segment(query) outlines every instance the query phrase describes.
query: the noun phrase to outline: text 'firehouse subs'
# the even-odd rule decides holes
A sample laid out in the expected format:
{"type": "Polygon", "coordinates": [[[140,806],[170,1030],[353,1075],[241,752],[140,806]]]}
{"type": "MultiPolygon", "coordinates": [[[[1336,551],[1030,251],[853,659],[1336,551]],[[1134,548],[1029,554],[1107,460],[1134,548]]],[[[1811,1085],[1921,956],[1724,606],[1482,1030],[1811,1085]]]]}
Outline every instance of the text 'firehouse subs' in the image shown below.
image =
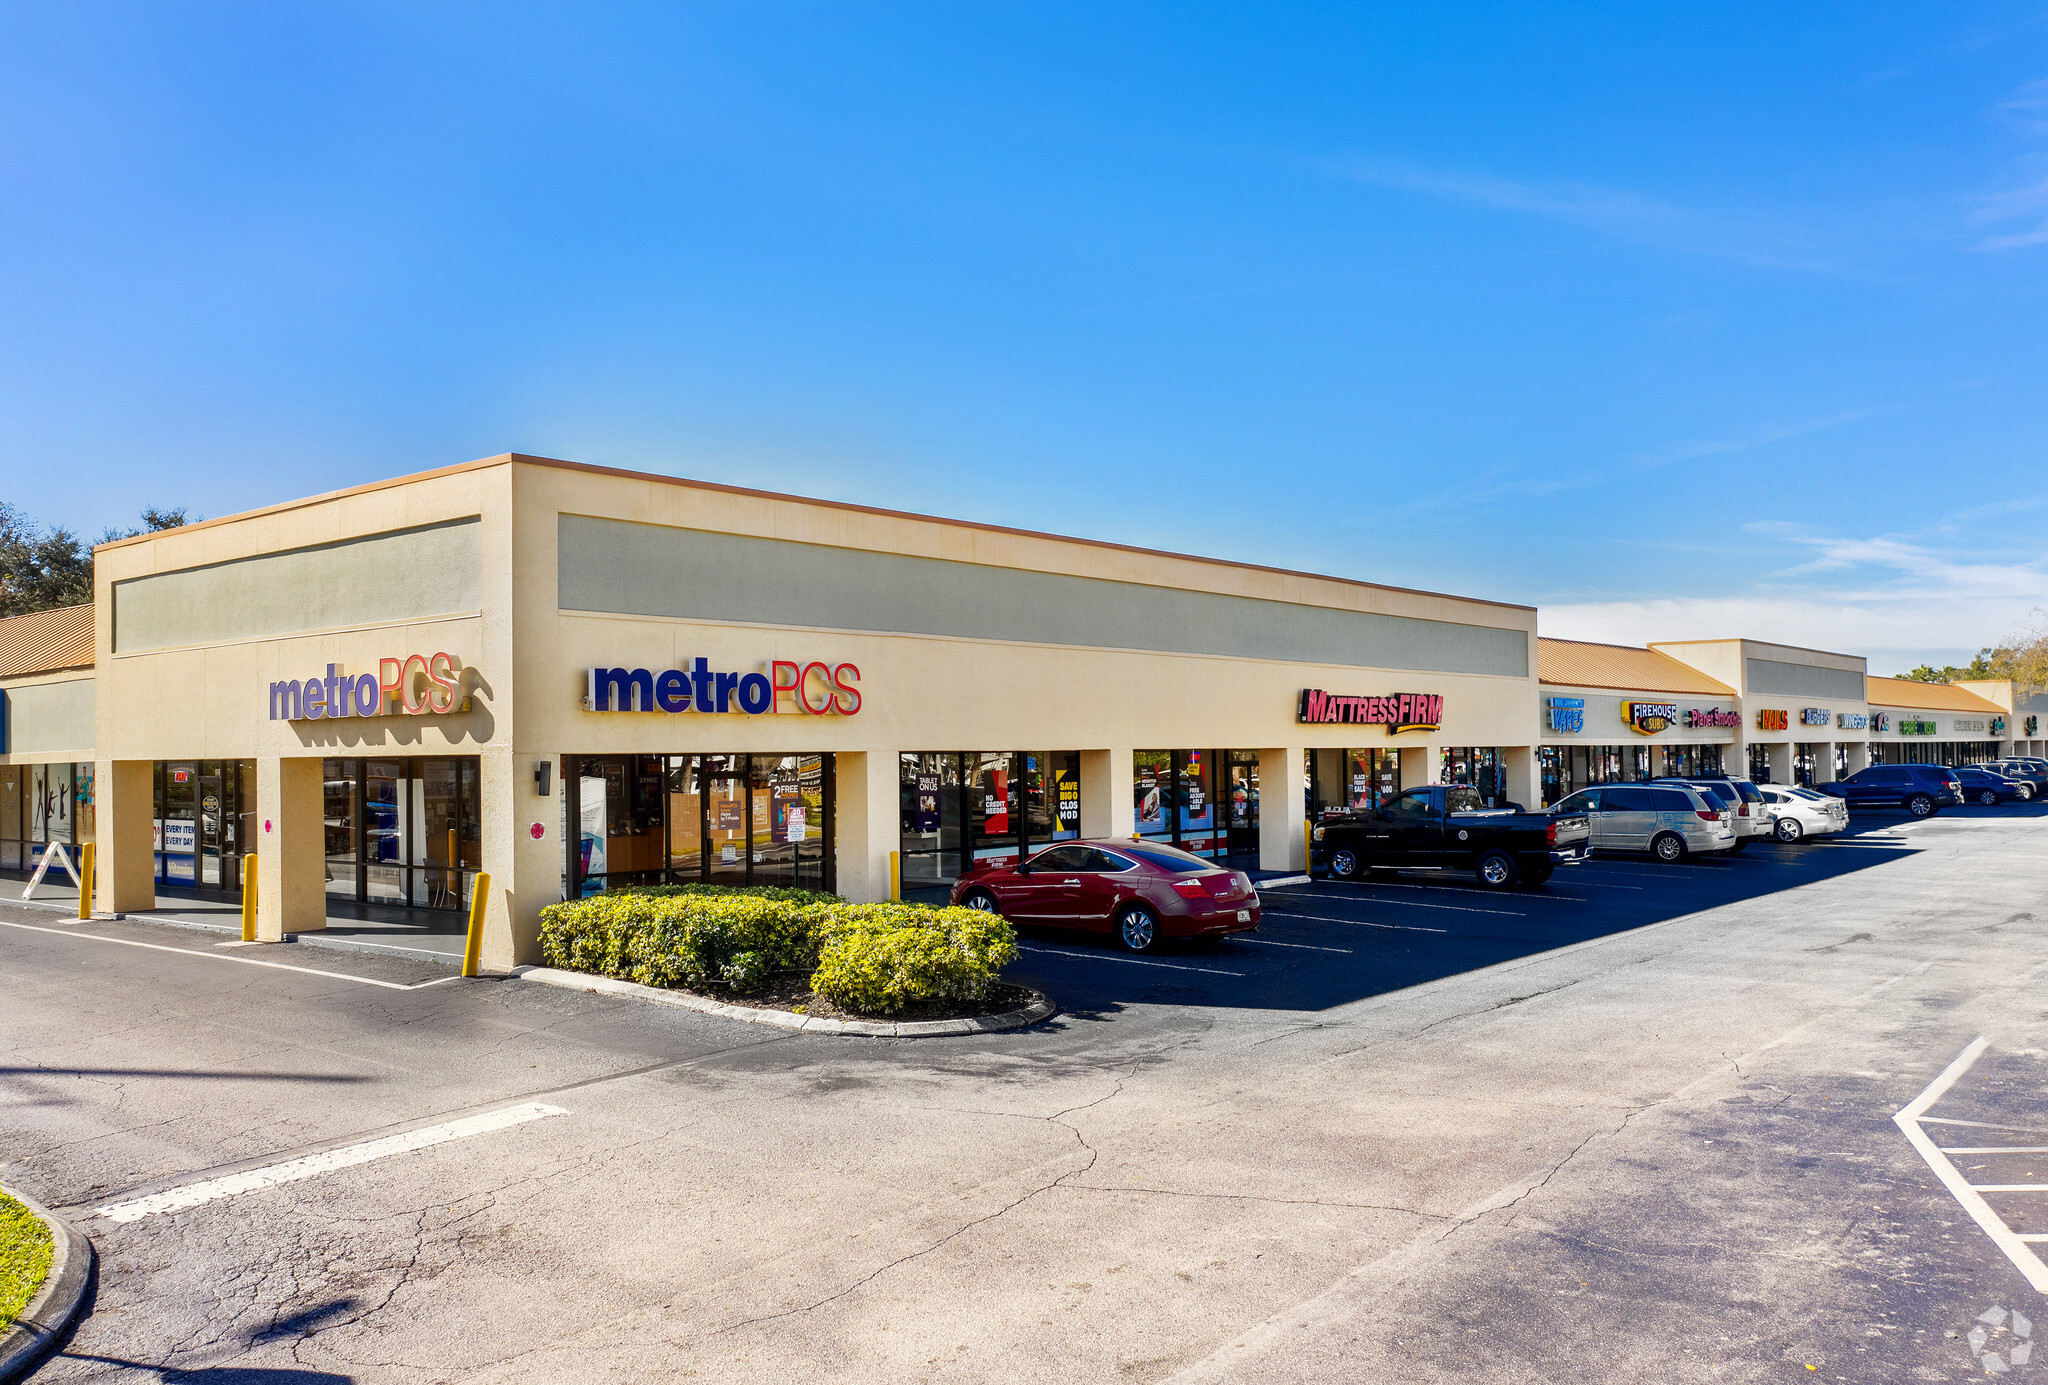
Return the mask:
{"type": "Polygon", "coordinates": [[[1443,695],[1405,693],[1385,696],[1360,696],[1340,695],[1317,689],[1304,689],[1300,696],[1297,719],[1301,723],[1331,724],[1386,725],[1392,735],[1414,730],[1437,730],[1442,724],[1443,695]]]}

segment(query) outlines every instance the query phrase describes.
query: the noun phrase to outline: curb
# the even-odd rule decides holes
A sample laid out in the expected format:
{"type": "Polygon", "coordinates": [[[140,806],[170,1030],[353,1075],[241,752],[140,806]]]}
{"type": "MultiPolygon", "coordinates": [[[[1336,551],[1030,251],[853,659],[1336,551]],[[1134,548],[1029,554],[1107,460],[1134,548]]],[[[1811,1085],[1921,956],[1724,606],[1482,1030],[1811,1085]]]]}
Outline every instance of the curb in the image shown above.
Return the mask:
{"type": "Polygon", "coordinates": [[[510,971],[511,977],[561,988],[630,998],[687,1009],[715,1016],[806,1033],[896,1038],[953,1036],[1007,1031],[1027,1027],[1058,1013],[1056,1004],[1034,990],[1035,1001],[1026,1007],[989,1016],[935,1021],[892,1022],[882,1021],[844,1021],[797,1014],[791,1011],[732,1005],[684,993],[581,972],[534,966],[519,966],[510,971]]]}
{"type": "Polygon", "coordinates": [[[0,1337],[0,1385],[25,1377],[73,1323],[84,1304],[91,1277],[94,1255],[89,1239],[20,1191],[9,1188],[6,1193],[24,1204],[46,1224],[53,1238],[53,1258],[48,1276],[19,1318],[0,1337]]]}

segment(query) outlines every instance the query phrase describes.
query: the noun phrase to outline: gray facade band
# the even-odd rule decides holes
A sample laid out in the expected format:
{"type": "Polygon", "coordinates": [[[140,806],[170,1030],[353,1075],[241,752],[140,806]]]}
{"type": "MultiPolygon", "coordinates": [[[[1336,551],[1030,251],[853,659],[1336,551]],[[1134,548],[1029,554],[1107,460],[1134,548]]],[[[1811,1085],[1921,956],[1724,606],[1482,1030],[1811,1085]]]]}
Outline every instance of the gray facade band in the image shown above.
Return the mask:
{"type": "Polygon", "coordinates": [[[1866,699],[1865,677],[1857,671],[1783,662],[1751,657],[1746,660],[1747,692],[1754,695],[1808,696],[1860,703],[1866,699]]]}
{"type": "Polygon", "coordinates": [[[1528,677],[1530,636],[1522,630],[1453,623],[946,560],[564,514],[558,519],[558,601],[564,610],[940,636],[1467,674],[1528,677]]]}
{"type": "Polygon", "coordinates": [[[0,750],[11,753],[88,750],[95,744],[95,680],[89,677],[56,682],[13,687],[0,696],[0,750]]]}
{"type": "Polygon", "coordinates": [[[480,518],[458,520],[114,582],[113,649],[128,653],[476,611],[481,603],[482,559],[480,518]]]}

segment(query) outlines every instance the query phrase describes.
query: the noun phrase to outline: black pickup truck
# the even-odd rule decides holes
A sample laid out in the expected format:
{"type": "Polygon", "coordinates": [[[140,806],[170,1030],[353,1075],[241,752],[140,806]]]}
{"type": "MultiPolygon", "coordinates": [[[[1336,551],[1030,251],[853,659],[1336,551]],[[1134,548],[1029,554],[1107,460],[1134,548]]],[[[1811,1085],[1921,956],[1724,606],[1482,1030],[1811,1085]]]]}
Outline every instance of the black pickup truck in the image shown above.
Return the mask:
{"type": "Polygon", "coordinates": [[[1376,810],[1328,816],[1313,832],[1323,866],[1331,877],[1348,880],[1376,870],[1473,870],[1482,886],[1497,889],[1544,884],[1559,865],[1575,865],[1587,858],[1591,827],[1587,816],[1524,812],[1516,809],[1487,809],[1476,790],[1462,785],[1438,785],[1401,792],[1376,810]]]}

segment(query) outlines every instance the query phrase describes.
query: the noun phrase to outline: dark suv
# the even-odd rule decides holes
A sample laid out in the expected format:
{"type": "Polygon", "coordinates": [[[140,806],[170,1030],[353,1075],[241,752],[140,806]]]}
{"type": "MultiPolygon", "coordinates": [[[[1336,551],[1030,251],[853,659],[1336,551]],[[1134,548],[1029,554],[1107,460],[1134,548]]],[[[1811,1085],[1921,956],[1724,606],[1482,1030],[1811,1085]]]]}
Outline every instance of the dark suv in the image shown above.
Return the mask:
{"type": "Polygon", "coordinates": [[[1961,784],[1952,770],[1935,764],[1873,765],[1851,775],[1848,779],[1816,786],[1820,792],[1842,798],[1849,807],[1902,806],[1915,817],[1930,817],[1942,806],[1960,806],[1963,802],[1961,784]]]}

